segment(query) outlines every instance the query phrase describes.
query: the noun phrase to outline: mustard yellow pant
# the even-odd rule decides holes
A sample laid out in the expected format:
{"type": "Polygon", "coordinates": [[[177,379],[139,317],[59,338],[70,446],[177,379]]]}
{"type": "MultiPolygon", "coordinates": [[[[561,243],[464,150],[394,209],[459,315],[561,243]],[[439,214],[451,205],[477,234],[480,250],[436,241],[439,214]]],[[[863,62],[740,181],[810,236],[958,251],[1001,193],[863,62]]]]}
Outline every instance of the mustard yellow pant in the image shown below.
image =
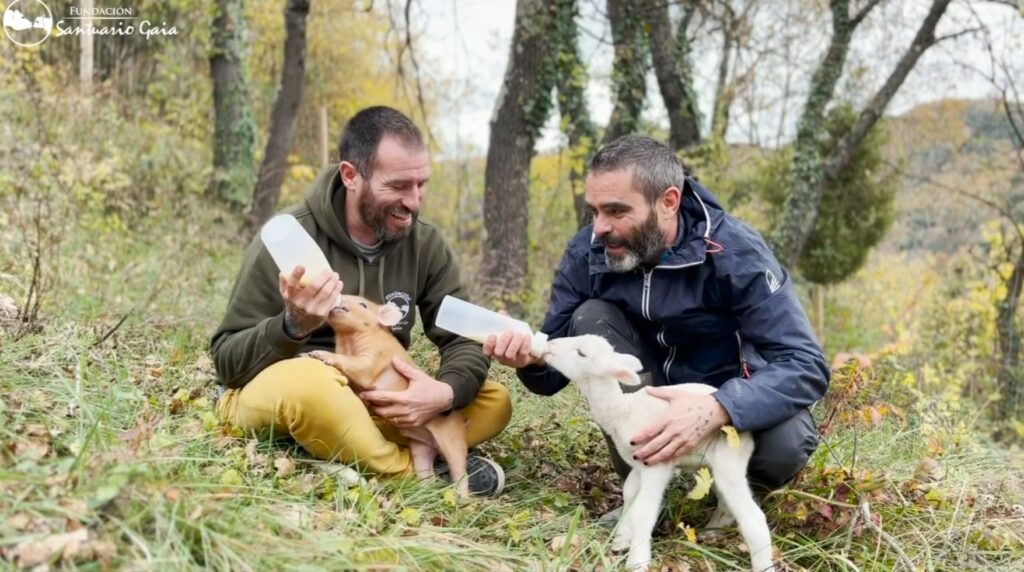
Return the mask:
{"type": "MultiPolygon", "coordinates": [[[[370,413],[364,404],[348,386],[347,379],[337,370],[313,358],[301,357],[282,361],[268,367],[242,388],[228,390],[218,402],[218,412],[221,419],[245,430],[270,430],[276,435],[289,435],[311,454],[321,459],[354,463],[371,472],[386,475],[398,475],[414,473],[407,439],[396,429],[370,413]]],[[[504,385],[486,380],[475,400],[461,410],[467,421],[467,444],[473,446],[491,439],[504,429],[511,417],[511,402],[504,385]]]]}

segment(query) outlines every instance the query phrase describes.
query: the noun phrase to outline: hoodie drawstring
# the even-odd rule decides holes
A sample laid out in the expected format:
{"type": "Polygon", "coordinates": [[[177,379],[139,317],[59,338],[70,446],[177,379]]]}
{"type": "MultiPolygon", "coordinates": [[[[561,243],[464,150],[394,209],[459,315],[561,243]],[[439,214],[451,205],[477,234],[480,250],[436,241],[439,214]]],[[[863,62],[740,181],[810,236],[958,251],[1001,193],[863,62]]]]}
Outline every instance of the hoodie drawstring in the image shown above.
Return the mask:
{"type": "Polygon", "coordinates": [[[365,297],[364,294],[365,279],[364,276],[364,266],[363,261],[361,257],[357,256],[359,279],[359,283],[357,295],[361,297],[365,297]]]}

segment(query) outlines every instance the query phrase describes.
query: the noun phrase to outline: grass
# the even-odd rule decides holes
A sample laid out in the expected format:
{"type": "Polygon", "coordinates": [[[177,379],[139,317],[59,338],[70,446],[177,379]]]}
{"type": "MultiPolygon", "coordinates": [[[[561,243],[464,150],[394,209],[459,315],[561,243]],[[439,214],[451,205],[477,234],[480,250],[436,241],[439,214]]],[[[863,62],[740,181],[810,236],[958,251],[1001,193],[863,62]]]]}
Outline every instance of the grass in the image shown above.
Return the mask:
{"type": "MultiPolygon", "coordinates": [[[[42,268],[58,277],[32,330],[7,321],[0,329],[0,567],[47,567],[92,569],[227,570],[614,570],[623,560],[608,553],[609,531],[595,519],[618,503],[620,492],[602,441],[572,387],[551,399],[528,395],[508,369],[494,366],[491,376],[509,386],[516,412],[501,437],[481,448],[508,469],[508,491],[499,498],[456,503],[449,488],[406,480],[357,482],[331,465],[315,461],[289,441],[252,440],[216,423],[212,365],[206,354],[207,337],[219,319],[242,253],[232,225],[197,204],[182,207],[190,216],[148,222],[146,232],[71,230],[61,243],[60,264],[42,268]]],[[[900,550],[918,570],[1024,570],[1024,499],[1019,452],[1002,452],[981,441],[946,432],[924,434],[923,424],[891,415],[874,422],[839,422],[794,487],[767,497],[764,503],[784,565],[793,570],[900,570],[900,550]],[[857,508],[866,500],[872,514],[870,526],[857,508]]],[[[677,479],[654,545],[658,570],[745,570],[748,565],[735,532],[690,542],[680,527],[698,527],[710,513],[709,502],[685,501],[686,481],[677,479]]],[[[0,292],[22,301],[30,273],[19,261],[0,268],[0,292]]],[[[29,242],[8,227],[0,235],[17,261],[27,260],[29,242]]],[[[429,362],[430,347],[419,339],[413,354],[429,362]]]]}

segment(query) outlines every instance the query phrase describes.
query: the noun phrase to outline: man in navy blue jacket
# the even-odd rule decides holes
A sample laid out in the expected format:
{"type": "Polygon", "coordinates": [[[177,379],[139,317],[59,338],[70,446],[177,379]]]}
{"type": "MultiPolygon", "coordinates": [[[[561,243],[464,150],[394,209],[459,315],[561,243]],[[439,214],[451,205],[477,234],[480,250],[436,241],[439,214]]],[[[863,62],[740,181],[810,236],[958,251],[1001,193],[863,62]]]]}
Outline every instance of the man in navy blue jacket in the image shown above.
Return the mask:
{"type": "MultiPolygon", "coordinates": [[[[748,469],[752,482],[773,489],[792,479],[817,447],[817,429],[807,408],[823,396],[828,384],[828,367],[789,278],[757,231],[725,213],[713,195],[688,176],[670,148],[647,137],[625,136],[603,147],[593,158],[585,184],[585,198],[594,220],[571,239],[557,270],[542,330],[552,338],[588,334],[604,335],[619,352],[636,355],[645,366],[641,376],[650,394],[670,402],[664,414],[634,436],[635,458],[649,464],[670,461],[686,453],[703,438],[730,423],[739,431],[753,431],[757,446],[748,469]],[[671,386],[695,381],[719,388],[713,395],[696,395],[671,386]]],[[[520,379],[534,393],[551,396],[569,384],[565,377],[529,355],[529,336],[510,332],[487,339],[483,352],[516,370],[520,379]]],[[[617,472],[624,477],[629,468],[610,447],[617,472]]]]}

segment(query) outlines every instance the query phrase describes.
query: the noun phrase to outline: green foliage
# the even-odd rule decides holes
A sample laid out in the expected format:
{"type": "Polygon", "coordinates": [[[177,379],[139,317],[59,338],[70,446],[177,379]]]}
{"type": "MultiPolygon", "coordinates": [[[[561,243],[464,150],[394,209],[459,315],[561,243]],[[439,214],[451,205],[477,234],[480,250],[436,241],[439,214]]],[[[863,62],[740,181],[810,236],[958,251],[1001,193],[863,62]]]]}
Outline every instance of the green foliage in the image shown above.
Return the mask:
{"type": "Polygon", "coordinates": [[[248,73],[246,68],[245,45],[246,28],[244,11],[240,0],[227,0],[219,3],[217,22],[222,24],[213,32],[211,56],[211,75],[216,76],[213,66],[223,66],[229,68],[221,71],[222,81],[227,82],[219,99],[214,93],[216,126],[213,147],[215,169],[212,182],[214,195],[240,209],[249,203],[257,178],[254,156],[256,128],[249,101],[248,73]]]}
{"type": "Polygon", "coordinates": [[[613,110],[604,137],[604,141],[610,141],[623,135],[639,132],[642,111],[646,98],[646,78],[650,65],[650,49],[644,30],[640,7],[637,0],[614,0],[614,4],[609,3],[609,16],[615,52],[611,77],[613,100],[613,110]]]}
{"type": "MultiPolygon", "coordinates": [[[[894,219],[894,199],[899,186],[899,176],[887,167],[883,150],[887,137],[884,125],[879,125],[872,130],[853,154],[847,167],[828,183],[822,196],[819,214],[798,262],[801,271],[810,281],[821,284],[832,284],[842,281],[862,267],[871,249],[881,241],[894,219]]],[[[829,135],[823,154],[828,155],[834,146],[856,121],[857,115],[851,106],[843,105],[831,111],[826,118],[825,127],[829,135]]]]}
{"type": "MultiPolygon", "coordinates": [[[[887,166],[883,149],[888,137],[883,124],[873,129],[853,154],[847,167],[827,185],[822,196],[818,215],[797,264],[805,278],[817,284],[835,284],[848,278],[863,266],[871,249],[881,241],[894,220],[894,203],[899,184],[899,176],[887,166]]],[[[789,190],[778,181],[788,181],[792,164],[792,150],[788,148],[766,163],[764,172],[756,182],[760,193],[773,207],[772,220],[779,220],[789,190]]],[[[829,112],[822,127],[828,135],[821,141],[821,155],[827,156],[856,120],[857,114],[850,105],[840,105],[829,112]]]]}

